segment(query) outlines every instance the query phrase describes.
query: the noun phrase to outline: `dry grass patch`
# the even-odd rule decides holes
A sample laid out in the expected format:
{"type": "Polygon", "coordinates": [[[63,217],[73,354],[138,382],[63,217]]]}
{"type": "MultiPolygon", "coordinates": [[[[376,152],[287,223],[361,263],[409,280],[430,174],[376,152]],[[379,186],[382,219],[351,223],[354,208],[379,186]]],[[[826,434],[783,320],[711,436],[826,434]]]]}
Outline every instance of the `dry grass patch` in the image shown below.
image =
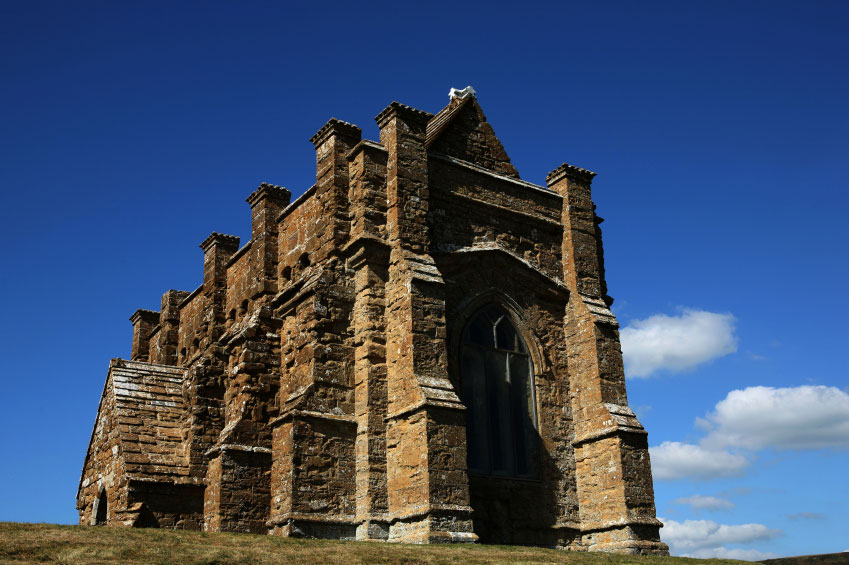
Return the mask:
{"type": "Polygon", "coordinates": [[[419,545],[291,539],[270,536],[109,527],[67,526],[0,522],[0,559],[3,563],[136,564],[212,565],[217,564],[353,565],[360,563],[377,563],[398,565],[447,564],[473,565],[495,563],[570,563],[582,565],[610,564],[672,565],[677,563],[704,564],[736,563],[729,560],[707,560],[580,553],[528,547],[482,545],[419,545]]]}

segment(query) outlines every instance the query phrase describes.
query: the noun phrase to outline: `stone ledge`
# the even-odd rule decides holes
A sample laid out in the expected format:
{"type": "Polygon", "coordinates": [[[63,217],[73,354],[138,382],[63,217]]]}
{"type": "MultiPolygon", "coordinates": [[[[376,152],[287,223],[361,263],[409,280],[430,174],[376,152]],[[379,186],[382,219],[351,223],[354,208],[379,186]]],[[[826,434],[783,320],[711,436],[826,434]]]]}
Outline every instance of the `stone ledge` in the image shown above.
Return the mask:
{"type": "Polygon", "coordinates": [[[662,527],[663,523],[659,519],[648,517],[635,517],[631,518],[625,518],[586,525],[582,525],[580,529],[582,534],[594,532],[598,532],[630,526],[655,526],[662,527]]]}
{"type": "Polygon", "coordinates": [[[463,201],[474,206],[480,206],[494,210],[506,215],[512,215],[520,217],[523,221],[542,224],[539,229],[562,233],[563,229],[562,224],[557,221],[532,214],[528,212],[504,206],[500,204],[488,201],[463,194],[453,193],[452,198],[463,201]]]}
{"type": "Polygon", "coordinates": [[[462,411],[466,410],[465,405],[460,402],[447,402],[435,400],[425,399],[391,413],[384,417],[384,421],[387,422],[398,419],[428,408],[435,408],[462,411]]]}
{"type": "Polygon", "coordinates": [[[333,414],[307,410],[292,409],[274,419],[269,422],[269,426],[273,428],[281,424],[286,420],[297,417],[315,419],[319,419],[347,424],[357,425],[356,417],[340,414],[333,414]]]}
{"type": "Polygon", "coordinates": [[[553,198],[562,200],[562,196],[548,188],[524,180],[506,176],[471,162],[452,157],[438,153],[429,152],[427,157],[432,158],[452,164],[456,166],[463,167],[494,178],[501,181],[517,185],[534,190],[553,198]]]}
{"type": "Polygon", "coordinates": [[[350,241],[340,249],[342,255],[347,256],[350,263],[353,268],[358,267],[363,261],[388,263],[389,258],[390,244],[381,238],[369,235],[362,235],[350,241]]]}
{"type": "Polygon", "coordinates": [[[616,328],[620,325],[604,299],[580,293],[579,296],[596,323],[606,324],[616,328]]]}
{"type": "Polygon", "coordinates": [[[406,513],[396,514],[388,514],[389,523],[414,519],[421,518],[433,513],[458,513],[471,515],[473,511],[472,506],[462,505],[436,504],[426,504],[415,510],[406,513]]]}
{"type": "Polygon", "coordinates": [[[206,451],[204,454],[206,456],[213,455],[220,452],[229,451],[249,452],[252,453],[266,454],[270,455],[273,451],[271,449],[257,446],[252,446],[240,444],[223,444],[214,446],[206,451]]]}
{"type": "Polygon", "coordinates": [[[382,145],[376,142],[366,139],[359,142],[349,151],[346,157],[348,161],[354,160],[359,153],[368,150],[370,150],[378,153],[385,157],[388,153],[387,149],[382,145]]]}
{"type": "Polygon", "coordinates": [[[270,527],[277,526],[290,521],[298,521],[333,524],[359,525],[362,521],[353,516],[335,516],[318,513],[309,513],[289,512],[284,514],[274,517],[266,521],[266,525],[270,527]]]}
{"type": "Polygon", "coordinates": [[[461,260],[470,254],[481,253],[497,253],[517,262],[526,268],[531,273],[550,284],[553,291],[567,298],[570,296],[570,290],[562,281],[547,274],[523,258],[517,255],[511,251],[502,247],[496,243],[491,244],[485,244],[468,247],[458,247],[445,245],[438,248],[437,252],[442,260],[461,260]]]}
{"type": "Polygon", "coordinates": [[[157,484],[164,484],[178,486],[203,486],[205,483],[205,479],[201,477],[185,476],[168,476],[154,477],[146,476],[128,475],[127,479],[130,484],[134,483],[157,484]]]}

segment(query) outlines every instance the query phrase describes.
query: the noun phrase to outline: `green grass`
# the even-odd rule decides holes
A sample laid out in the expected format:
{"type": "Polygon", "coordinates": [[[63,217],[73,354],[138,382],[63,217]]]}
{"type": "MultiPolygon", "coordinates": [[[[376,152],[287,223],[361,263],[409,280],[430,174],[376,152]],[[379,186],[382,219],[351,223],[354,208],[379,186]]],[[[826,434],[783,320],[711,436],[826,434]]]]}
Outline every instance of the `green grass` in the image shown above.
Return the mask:
{"type": "Polygon", "coordinates": [[[293,539],[259,535],[106,527],[69,526],[0,522],[0,563],[126,564],[173,564],[177,565],[214,564],[352,565],[360,563],[379,563],[401,565],[436,564],[541,563],[569,563],[579,565],[612,564],[671,565],[680,563],[699,564],[742,563],[728,560],[700,560],[670,557],[632,556],[571,552],[529,547],[482,545],[421,545],[293,539]]]}

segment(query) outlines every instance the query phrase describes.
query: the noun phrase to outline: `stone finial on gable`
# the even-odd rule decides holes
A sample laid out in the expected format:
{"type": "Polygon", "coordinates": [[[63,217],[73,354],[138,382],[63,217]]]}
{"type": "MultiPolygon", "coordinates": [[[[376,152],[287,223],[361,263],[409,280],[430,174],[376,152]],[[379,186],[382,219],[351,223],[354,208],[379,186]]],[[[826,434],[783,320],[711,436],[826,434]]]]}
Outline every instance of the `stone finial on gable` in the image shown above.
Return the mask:
{"type": "Polygon", "coordinates": [[[462,89],[451,88],[449,92],[449,99],[454,100],[452,99],[458,98],[463,99],[469,97],[476,97],[476,92],[474,88],[470,85],[462,89]]]}

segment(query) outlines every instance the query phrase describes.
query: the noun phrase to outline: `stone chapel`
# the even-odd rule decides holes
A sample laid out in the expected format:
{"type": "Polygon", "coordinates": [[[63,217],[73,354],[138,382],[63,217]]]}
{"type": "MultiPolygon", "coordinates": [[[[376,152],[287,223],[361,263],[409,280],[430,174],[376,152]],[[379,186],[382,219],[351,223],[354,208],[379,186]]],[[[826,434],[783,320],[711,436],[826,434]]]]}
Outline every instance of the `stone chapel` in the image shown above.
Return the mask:
{"type": "Polygon", "coordinates": [[[394,102],[376,116],[380,141],[362,140],[360,127],[333,118],[315,134],[316,183],[292,202],[288,189],[263,182],[247,199],[252,219],[251,239],[240,246],[239,238],[214,232],[203,241],[203,281],[195,291],[165,291],[159,312],[141,309],[133,313],[131,357],[111,360],[76,497],[81,523],[262,533],[273,535],[427,543],[480,541],[623,553],[668,554],[659,537],[646,432],[628,407],[619,336],[605,282],[600,222],[590,195],[594,172],[563,163],[548,174],[545,187],[521,179],[470,88],[452,91],[449,104],[435,115],[394,102]]]}

